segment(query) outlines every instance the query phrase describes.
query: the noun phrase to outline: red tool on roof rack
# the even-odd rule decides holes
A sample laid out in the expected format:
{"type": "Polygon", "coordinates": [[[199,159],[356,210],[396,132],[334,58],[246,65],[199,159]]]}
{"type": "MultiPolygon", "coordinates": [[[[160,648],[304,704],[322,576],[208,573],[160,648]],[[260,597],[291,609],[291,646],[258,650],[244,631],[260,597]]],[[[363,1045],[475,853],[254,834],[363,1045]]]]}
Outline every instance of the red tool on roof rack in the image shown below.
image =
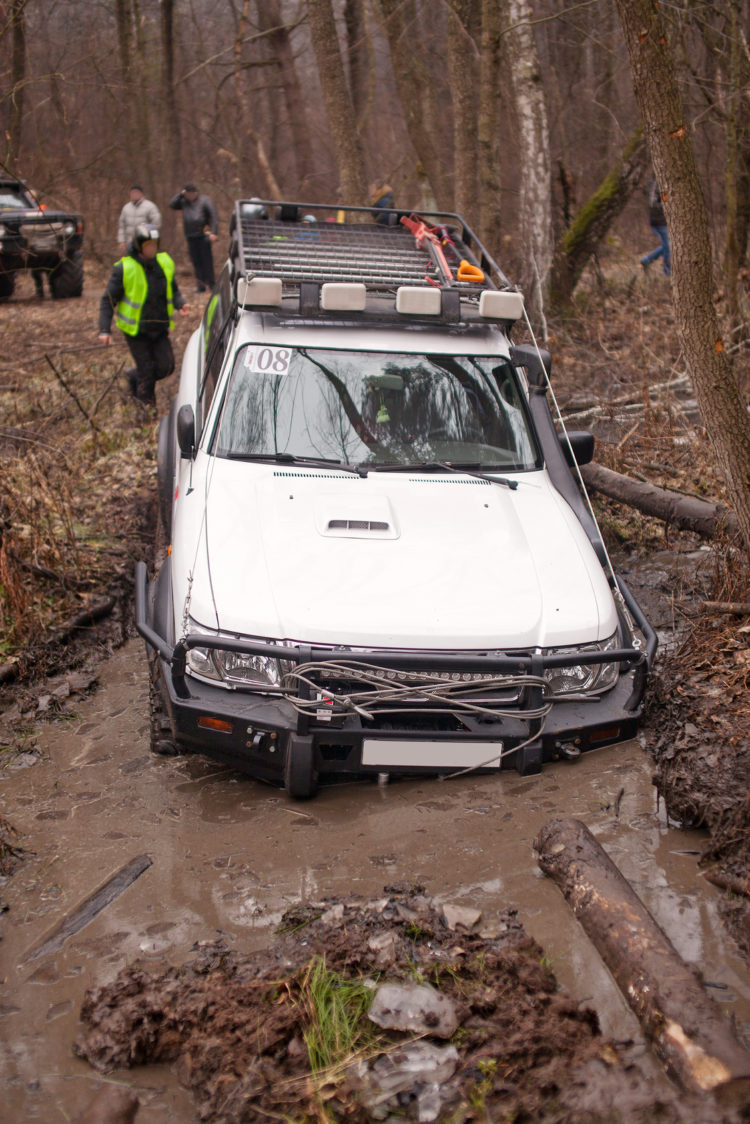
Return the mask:
{"type": "MultiPolygon", "coordinates": [[[[450,284],[453,280],[453,275],[442,248],[435,228],[428,225],[414,213],[410,216],[402,216],[400,220],[414,235],[418,249],[427,250],[444,282],[450,284]]],[[[425,279],[431,281],[431,277],[425,279]]]]}
{"type": "MultiPolygon", "coordinates": [[[[442,248],[445,243],[449,244],[454,255],[458,257],[454,244],[445,234],[445,228],[430,226],[413,213],[410,217],[402,216],[400,221],[414,234],[417,248],[421,250],[427,249],[444,283],[450,284],[454,282],[454,276],[442,248]]],[[[485,281],[485,275],[482,270],[465,259],[461,259],[458,265],[455,280],[459,282],[481,284],[485,281]]],[[[424,279],[435,285],[434,279],[428,276],[424,279]]]]}

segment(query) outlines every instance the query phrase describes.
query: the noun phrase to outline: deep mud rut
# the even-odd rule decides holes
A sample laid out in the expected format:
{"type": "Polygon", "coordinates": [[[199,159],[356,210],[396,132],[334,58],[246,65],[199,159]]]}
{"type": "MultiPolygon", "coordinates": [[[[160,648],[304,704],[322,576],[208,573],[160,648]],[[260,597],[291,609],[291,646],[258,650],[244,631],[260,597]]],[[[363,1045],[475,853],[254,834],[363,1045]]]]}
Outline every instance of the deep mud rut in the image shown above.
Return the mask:
{"type": "MultiPolygon", "coordinates": [[[[88,1104],[103,1079],[71,1053],[86,988],[111,981],[122,967],[139,958],[157,967],[184,963],[196,942],[223,938],[232,950],[246,952],[268,946],[282,914],[290,905],[336,895],[378,896],[386,884],[419,881],[434,900],[479,908],[487,924],[509,907],[544,949],[560,982],[579,1000],[597,1009],[604,1034],[639,1041],[638,1026],[555,886],[538,872],[531,842],[542,825],[556,815],[579,817],[596,834],[686,959],[699,966],[721,1006],[736,1019],[740,1032],[750,1037],[750,977],[723,932],[717,911],[717,892],[701,878],[697,863],[704,837],[671,827],[655,796],[648,759],[635,741],[586,755],[576,763],[547,767],[541,776],[523,779],[516,775],[325,787],[309,805],[292,803],[281,793],[200,758],[153,759],[148,750],[146,667],[142,643],[132,640],[101,667],[101,689],[79,704],[76,717],[41,726],[36,739],[44,758],[4,779],[5,812],[32,853],[3,891],[9,910],[3,927],[0,1076],[5,1092],[2,1116],[10,1121],[71,1119],[88,1104]],[[35,950],[111,875],[142,854],[153,863],[121,894],[57,950],[34,956],[35,950]]],[[[138,1119],[154,1124],[196,1119],[194,1104],[168,1067],[147,1067],[108,1075],[135,1088],[143,1105],[138,1119]]],[[[641,1049],[656,1092],[666,1081],[641,1049]]]]}

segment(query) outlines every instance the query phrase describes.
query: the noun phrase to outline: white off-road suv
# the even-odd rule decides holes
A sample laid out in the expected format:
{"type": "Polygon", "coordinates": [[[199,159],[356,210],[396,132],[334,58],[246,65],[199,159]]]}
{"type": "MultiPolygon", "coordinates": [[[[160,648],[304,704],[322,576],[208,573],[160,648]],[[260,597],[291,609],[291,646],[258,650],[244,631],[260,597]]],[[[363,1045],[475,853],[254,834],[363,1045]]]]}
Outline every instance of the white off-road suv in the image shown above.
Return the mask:
{"type": "Polygon", "coordinates": [[[637,724],[656,637],[624,583],[615,576],[574,467],[592,458],[592,435],[562,433],[549,408],[549,356],[533,347],[511,345],[511,328],[523,315],[523,301],[460,217],[446,214],[410,215],[349,207],[345,224],[334,221],[331,207],[240,200],[233,211],[229,260],[185,353],[177,399],[161,426],[158,459],[160,507],[172,546],[154,580],[137,564],[136,624],[150,651],[153,750],[160,753],[198,751],[280,784],[297,799],[312,796],[320,779],[516,768],[522,775],[539,771],[542,763],[629,738],[637,724]]]}

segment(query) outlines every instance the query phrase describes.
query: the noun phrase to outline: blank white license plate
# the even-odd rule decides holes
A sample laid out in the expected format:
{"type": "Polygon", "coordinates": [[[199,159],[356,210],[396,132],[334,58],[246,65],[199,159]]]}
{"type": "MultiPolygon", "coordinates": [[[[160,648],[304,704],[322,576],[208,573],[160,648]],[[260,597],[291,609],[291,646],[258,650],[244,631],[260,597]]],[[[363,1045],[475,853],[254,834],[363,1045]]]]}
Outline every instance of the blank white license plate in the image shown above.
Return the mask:
{"type": "Polygon", "coordinates": [[[362,765],[389,767],[407,767],[454,768],[458,769],[482,766],[489,768],[499,768],[502,751],[502,742],[486,742],[365,739],[362,745],[362,765]]]}

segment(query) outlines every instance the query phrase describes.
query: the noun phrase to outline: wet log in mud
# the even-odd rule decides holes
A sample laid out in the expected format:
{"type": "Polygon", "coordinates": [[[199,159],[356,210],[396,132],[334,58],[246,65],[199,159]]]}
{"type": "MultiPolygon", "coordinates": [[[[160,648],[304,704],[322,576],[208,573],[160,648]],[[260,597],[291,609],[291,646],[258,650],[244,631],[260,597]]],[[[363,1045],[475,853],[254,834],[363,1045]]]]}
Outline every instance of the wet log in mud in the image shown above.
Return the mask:
{"type": "Polygon", "coordinates": [[[668,1072],[690,1091],[714,1092],[734,1102],[750,1103],[750,1055],[738,1041],[718,1007],[706,993],[697,975],[686,965],[639,898],[584,824],[575,819],[553,820],[542,829],[536,843],[539,867],[557,883],[579,921],[599,952],[668,1072]]]}
{"type": "Polygon", "coordinates": [[[724,506],[682,493],[668,490],[649,483],[644,483],[593,462],[581,467],[581,474],[587,487],[683,530],[688,530],[712,539],[722,532],[733,534],[737,531],[736,516],[724,506]]]}

